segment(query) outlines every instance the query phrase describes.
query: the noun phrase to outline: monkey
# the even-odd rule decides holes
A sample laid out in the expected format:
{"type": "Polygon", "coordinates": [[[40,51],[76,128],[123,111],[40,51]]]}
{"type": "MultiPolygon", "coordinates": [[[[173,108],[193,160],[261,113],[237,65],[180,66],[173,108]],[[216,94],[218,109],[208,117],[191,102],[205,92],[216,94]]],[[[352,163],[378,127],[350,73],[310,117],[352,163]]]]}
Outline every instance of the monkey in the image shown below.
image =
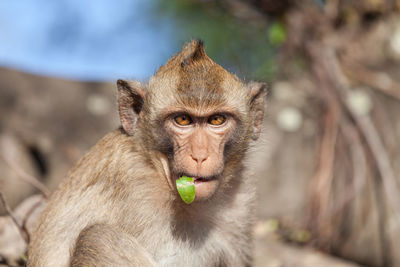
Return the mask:
{"type": "Polygon", "coordinates": [[[173,56],[145,83],[117,80],[117,98],[121,127],[105,136],[80,160],[52,195],[33,232],[28,251],[27,267],[66,266],[252,266],[252,227],[254,219],[255,191],[253,179],[243,176],[245,166],[244,161],[251,142],[258,139],[262,125],[267,87],[265,83],[255,82],[245,83],[216,63],[206,54],[203,42],[199,40],[192,40],[173,56]],[[176,182],[183,175],[194,178],[195,200],[190,204],[184,203],[177,192],[176,182]]]}

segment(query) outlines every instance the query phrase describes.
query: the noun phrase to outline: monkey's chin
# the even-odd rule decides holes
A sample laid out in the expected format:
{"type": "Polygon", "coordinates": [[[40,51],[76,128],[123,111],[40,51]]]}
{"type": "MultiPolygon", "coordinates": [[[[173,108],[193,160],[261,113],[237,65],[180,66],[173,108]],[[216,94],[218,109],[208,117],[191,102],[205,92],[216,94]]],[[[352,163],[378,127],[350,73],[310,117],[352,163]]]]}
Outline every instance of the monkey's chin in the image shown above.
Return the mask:
{"type": "Polygon", "coordinates": [[[212,196],[213,196],[219,184],[219,180],[218,179],[206,180],[199,179],[195,179],[194,181],[195,189],[195,201],[203,201],[208,199],[212,196]]]}

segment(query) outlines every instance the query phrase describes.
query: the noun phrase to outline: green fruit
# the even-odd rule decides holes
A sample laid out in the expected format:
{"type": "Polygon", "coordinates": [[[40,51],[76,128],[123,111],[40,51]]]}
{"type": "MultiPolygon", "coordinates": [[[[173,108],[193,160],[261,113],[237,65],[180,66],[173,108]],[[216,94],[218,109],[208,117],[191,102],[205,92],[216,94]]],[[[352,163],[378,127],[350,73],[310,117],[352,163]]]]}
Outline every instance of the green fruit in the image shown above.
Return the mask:
{"type": "Polygon", "coordinates": [[[183,175],[180,179],[176,180],[176,184],[178,192],[182,199],[186,204],[190,204],[194,201],[195,197],[195,192],[194,179],[190,177],[184,176],[183,175]]]}

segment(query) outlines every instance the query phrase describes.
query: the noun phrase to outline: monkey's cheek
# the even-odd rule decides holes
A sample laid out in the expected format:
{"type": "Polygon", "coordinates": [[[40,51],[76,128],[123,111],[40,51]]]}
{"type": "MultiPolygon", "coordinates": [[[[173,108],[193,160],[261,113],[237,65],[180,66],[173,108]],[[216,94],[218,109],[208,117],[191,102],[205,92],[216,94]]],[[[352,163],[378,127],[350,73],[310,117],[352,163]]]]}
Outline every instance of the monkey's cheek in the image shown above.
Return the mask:
{"type": "Polygon", "coordinates": [[[213,196],[219,185],[219,180],[215,179],[216,180],[212,180],[205,182],[196,182],[195,180],[195,200],[193,201],[203,201],[208,199],[213,196]]]}

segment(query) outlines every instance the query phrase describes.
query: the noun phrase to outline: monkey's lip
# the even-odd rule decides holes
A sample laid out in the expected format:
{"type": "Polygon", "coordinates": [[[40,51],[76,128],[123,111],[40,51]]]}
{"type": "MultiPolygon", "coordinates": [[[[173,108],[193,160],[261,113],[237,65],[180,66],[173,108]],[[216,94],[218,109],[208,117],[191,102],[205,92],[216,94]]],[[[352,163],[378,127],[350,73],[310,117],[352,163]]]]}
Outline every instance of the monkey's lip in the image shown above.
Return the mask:
{"type": "Polygon", "coordinates": [[[178,177],[186,176],[192,178],[193,178],[194,183],[197,184],[209,182],[217,179],[217,176],[196,176],[185,174],[183,174],[178,177]]]}
{"type": "Polygon", "coordinates": [[[192,176],[193,180],[194,178],[194,183],[196,184],[208,182],[216,179],[216,176],[202,177],[192,176]]]}

